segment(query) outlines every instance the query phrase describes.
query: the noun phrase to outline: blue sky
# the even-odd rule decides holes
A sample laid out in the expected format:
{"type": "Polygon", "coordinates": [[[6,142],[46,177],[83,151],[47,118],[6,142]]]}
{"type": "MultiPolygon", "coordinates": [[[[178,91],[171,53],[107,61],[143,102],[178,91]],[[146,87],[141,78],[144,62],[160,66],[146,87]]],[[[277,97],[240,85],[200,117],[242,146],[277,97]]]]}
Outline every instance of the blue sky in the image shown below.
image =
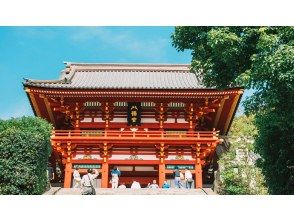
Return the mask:
{"type": "Polygon", "coordinates": [[[142,63],[189,63],[191,60],[191,55],[189,51],[183,52],[178,52],[172,46],[170,37],[174,30],[174,27],[0,27],[0,92],[1,96],[0,105],[0,118],[5,119],[27,115],[33,115],[29,102],[23,90],[22,84],[23,78],[38,79],[57,79],[60,71],[64,68],[63,61],[82,62],[108,62],[123,63],[127,62],[142,63]]]}
{"type": "Polygon", "coordinates": [[[0,107],[0,118],[5,119],[33,114],[21,83],[23,78],[42,79],[57,79],[60,71],[64,68],[63,61],[84,62],[115,62],[122,63],[126,62],[145,63],[188,63],[192,60],[189,52],[177,52],[172,46],[170,37],[174,30],[174,27],[0,27],[0,92],[1,96],[0,107]]]}

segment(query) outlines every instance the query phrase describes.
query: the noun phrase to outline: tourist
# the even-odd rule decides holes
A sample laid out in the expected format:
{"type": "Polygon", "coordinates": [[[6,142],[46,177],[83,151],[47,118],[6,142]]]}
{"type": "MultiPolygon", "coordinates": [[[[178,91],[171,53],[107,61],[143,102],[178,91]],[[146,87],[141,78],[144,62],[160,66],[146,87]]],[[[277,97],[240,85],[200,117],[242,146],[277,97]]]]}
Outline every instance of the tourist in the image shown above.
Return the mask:
{"type": "Polygon", "coordinates": [[[180,170],[180,178],[181,188],[186,188],[184,187],[185,181],[185,179],[184,170],[180,170]]]}
{"type": "Polygon", "coordinates": [[[193,180],[191,171],[190,172],[186,166],[184,175],[185,177],[185,181],[186,187],[187,189],[191,189],[192,187],[193,180]]]}
{"type": "Polygon", "coordinates": [[[168,181],[164,181],[162,188],[165,189],[169,189],[170,187],[170,185],[166,182],[168,181]]]}
{"type": "Polygon", "coordinates": [[[153,189],[159,188],[158,183],[157,185],[156,180],[153,180],[153,183],[151,185],[150,184],[148,188],[153,189]]]}
{"type": "Polygon", "coordinates": [[[81,188],[81,177],[79,171],[79,167],[77,166],[74,171],[73,174],[73,185],[74,187],[72,188],[81,188]]]}
{"type": "Polygon", "coordinates": [[[126,189],[126,187],[125,183],[123,183],[119,185],[118,188],[121,189],[126,189]]]}
{"type": "Polygon", "coordinates": [[[179,166],[175,166],[175,170],[173,171],[174,179],[175,187],[178,188],[182,188],[181,177],[181,173],[178,167],[179,166]]]}
{"type": "Polygon", "coordinates": [[[93,180],[98,177],[99,173],[96,169],[92,170],[93,169],[88,169],[87,172],[88,173],[84,175],[81,181],[82,191],[82,195],[95,195],[96,193],[96,192],[93,185],[93,180]]]}
{"type": "Polygon", "coordinates": [[[47,173],[47,189],[48,191],[51,187],[51,181],[54,180],[54,173],[53,169],[50,162],[49,164],[48,162],[47,173]]]}
{"type": "Polygon", "coordinates": [[[58,181],[59,182],[63,181],[62,180],[62,173],[59,166],[57,166],[56,169],[56,173],[57,177],[56,178],[58,181]]]}
{"type": "Polygon", "coordinates": [[[134,180],[131,186],[131,189],[140,189],[141,187],[140,183],[134,180]]]}
{"type": "Polygon", "coordinates": [[[119,177],[121,174],[121,173],[117,167],[115,166],[111,172],[112,180],[111,178],[112,189],[117,188],[118,188],[119,178],[119,177]]]}

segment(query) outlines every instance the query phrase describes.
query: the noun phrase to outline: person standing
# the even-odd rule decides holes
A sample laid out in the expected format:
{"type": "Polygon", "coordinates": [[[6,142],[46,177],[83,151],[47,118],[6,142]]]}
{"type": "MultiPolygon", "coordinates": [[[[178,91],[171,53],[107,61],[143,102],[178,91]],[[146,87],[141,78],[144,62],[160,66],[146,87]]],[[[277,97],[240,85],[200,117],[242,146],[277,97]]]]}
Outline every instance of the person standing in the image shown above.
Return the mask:
{"type": "Polygon", "coordinates": [[[175,170],[173,171],[174,177],[174,181],[176,189],[177,188],[182,188],[181,177],[180,178],[181,174],[181,173],[178,167],[179,166],[175,166],[175,170]]]}
{"type": "Polygon", "coordinates": [[[111,173],[112,179],[111,178],[112,189],[118,188],[119,178],[119,177],[121,174],[121,173],[117,167],[116,166],[112,169],[111,173]]]}
{"type": "Polygon", "coordinates": [[[181,188],[186,188],[184,187],[185,181],[185,179],[184,170],[180,170],[180,178],[181,188]]]}
{"type": "Polygon", "coordinates": [[[192,188],[192,184],[193,180],[191,171],[186,167],[185,170],[185,174],[184,172],[185,176],[185,181],[186,187],[187,189],[191,189],[192,188]]]}
{"type": "Polygon", "coordinates": [[[47,172],[46,170],[47,174],[47,189],[48,191],[51,187],[51,181],[55,179],[53,178],[55,178],[53,169],[50,162],[49,164],[48,162],[47,172]]]}
{"type": "Polygon", "coordinates": [[[93,169],[88,169],[86,174],[82,177],[81,183],[82,189],[82,195],[95,195],[96,193],[96,192],[93,185],[93,180],[98,177],[99,173],[96,169],[92,170],[93,169]],[[94,170],[94,174],[93,172],[94,170]]]}
{"type": "Polygon", "coordinates": [[[79,171],[79,167],[77,166],[74,171],[73,174],[73,185],[74,187],[72,188],[81,188],[81,177],[79,171]]]}

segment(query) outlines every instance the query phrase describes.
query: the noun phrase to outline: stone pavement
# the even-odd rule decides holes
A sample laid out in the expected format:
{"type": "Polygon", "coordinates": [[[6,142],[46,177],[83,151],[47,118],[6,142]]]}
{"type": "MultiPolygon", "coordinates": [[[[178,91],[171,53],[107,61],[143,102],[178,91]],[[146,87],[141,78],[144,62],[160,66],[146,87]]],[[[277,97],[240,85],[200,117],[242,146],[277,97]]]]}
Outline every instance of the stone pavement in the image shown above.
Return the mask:
{"type": "Polygon", "coordinates": [[[52,187],[47,191],[42,195],[54,195],[62,188],[60,187],[52,187]]]}
{"type": "MultiPolygon", "coordinates": [[[[211,188],[193,189],[175,189],[174,188],[168,189],[148,189],[144,188],[140,189],[114,189],[96,188],[96,191],[97,195],[216,195],[211,188]]],[[[52,187],[49,191],[44,194],[45,195],[81,195],[81,190],[79,189],[68,188],[52,187]]]]}

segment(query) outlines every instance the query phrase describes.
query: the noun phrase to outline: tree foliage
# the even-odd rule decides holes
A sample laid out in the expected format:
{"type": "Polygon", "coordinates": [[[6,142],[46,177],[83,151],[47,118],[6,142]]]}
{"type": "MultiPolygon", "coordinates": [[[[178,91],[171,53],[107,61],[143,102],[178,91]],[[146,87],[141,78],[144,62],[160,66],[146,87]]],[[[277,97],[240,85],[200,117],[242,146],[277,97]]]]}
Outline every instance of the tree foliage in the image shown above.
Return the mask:
{"type": "Polygon", "coordinates": [[[254,141],[254,137],[257,133],[256,128],[253,123],[254,117],[252,116],[246,117],[245,114],[234,119],[229,135],[231,146],[228,152],[224,153],[219,160],[219,168],[217,177],[216,182],[217,190],[219,194],[239,195],[261,195],[269,193],[265,184],[265,180],[264,176],[261,171],[261,169],[256,166],[256,161],[259,156],[253,153],[254,147],[253,148],[254,141]]]}
{"type": "Polygon", "coordinates": [[[51,125],[42,119],[33,117],[22,117],[22,118],[6,120],[0,120],[0,194],[40,194],[45,191],[47,184],[47,165],[49,157],[51,153],[50,141],[51,125]]]}
{"type": "Polygon", "coordinates": [[[177,27],[172,37],[174,46],[180,51],[187,49],[192,50],[192,70],[197,74],[203,76],[204,82],[207,86],[214,86],[217,88],[225,88],[233,86],[243,86],[253,89],[254,94],[245,101],[244,104],[246,114],[255,114],[255,124],[259,133],[256,137],[255,149],[262,157],[259,163],[266,178],[270,193],[275,194],[294,194],[294,184],[293,179],[294,159],[293,155],[294,151],[294,114],[292,109],[294,102],[294,27],[177,27]]]}

